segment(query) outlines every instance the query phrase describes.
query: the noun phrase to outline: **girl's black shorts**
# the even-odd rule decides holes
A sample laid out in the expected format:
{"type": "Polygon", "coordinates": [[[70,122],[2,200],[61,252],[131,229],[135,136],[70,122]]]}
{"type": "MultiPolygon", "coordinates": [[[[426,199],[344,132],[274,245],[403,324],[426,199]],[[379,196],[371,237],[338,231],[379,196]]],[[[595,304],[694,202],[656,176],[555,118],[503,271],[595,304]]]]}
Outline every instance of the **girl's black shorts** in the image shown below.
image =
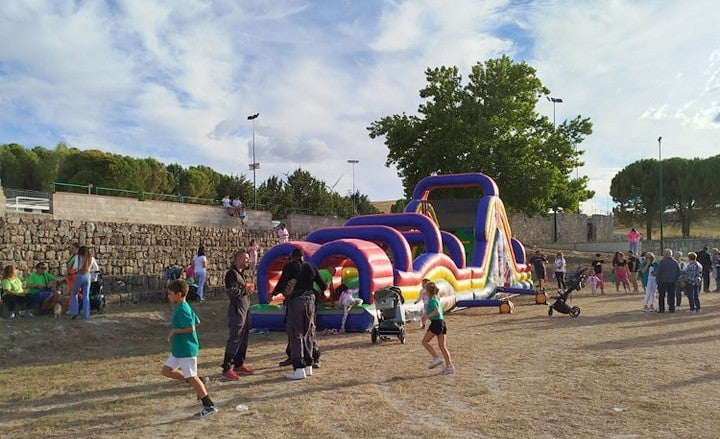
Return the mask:
{"type": "Polygon", "coordinates": [[[446,325],[444,319],[442,320],[432,320],[430,321],[430,325],[428,329],[428,331],[436,335],[445,334],[447,333],[447,330],[446,325]]]}

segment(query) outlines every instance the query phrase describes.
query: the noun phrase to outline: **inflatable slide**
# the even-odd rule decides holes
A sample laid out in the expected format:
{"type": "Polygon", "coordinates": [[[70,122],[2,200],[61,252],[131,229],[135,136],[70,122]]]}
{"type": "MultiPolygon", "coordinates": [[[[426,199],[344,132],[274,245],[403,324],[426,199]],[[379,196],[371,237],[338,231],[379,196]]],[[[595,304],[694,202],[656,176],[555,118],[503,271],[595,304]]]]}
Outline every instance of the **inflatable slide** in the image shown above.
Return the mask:
{"type": "MultiPolygon", "coordinates": [[[[513,237],[496,183],[489,177],[480,173],[428,176],[417,184],[413,196],[404,213],[357,216],[347,221],[344,226],[324,228],[312,232],[302,241],[292,241],[269,248],[258,265],[257,286],[259,303],[251,308],[252,326],[284,330],[283,295],[269,297],[292,250],[296,248],[303,250],[304,259],[316,265],[336,289],[342,284],[356,291],[365,305],[353,307],[346,324],[346,331],[369,331],[376,322],[376,312],[373,305],[375,291],[388,286],[399,287],[406,301],[404,308],[408,315],[420,315],[422,303],[413,304],[419,294],[422,280],[428,278],[439,286],[443,308],[503,305],[497,294],[510,293],[535,294],[523,245],[513,237]],[[455,235],[440,228],[429,200],[430,193],[435,189],[481,187],[482,193],[476,205],[471,245],[467,246],[455,235]]],[[[317,329],[338,328],[344,311],[328,301],[318,305],[317,329]]]]}

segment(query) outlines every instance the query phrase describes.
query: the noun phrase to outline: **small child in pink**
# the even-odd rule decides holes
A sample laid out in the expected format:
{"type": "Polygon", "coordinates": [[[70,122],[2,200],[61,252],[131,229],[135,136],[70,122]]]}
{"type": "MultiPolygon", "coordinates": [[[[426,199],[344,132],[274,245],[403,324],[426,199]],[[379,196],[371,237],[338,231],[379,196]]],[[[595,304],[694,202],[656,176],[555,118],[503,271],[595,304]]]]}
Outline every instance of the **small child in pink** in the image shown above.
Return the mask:
{"type": "Polygon", "coordinates": [[[421,319],[420,328],[424,330],[426,319],[425,312],[429,298],[429,296],[426,287],[429,281],[430,280],[426,278],[422,280],[422,286],[417,299],[415,300],[414,305],[422,301],[423,305],[423,311],[421,319]]]}
{"type": "Polygon", "coordinates": [[[347,318],[353,306],[359,306],[363,304],[363,300],[359,298],[353,296],[358,293],[358,289],[348,289],[346,285],[342,285],[337,289],[341,292],[339,300],[340,305],[343,309],[343,315],[341,324],[340,333],[344,333],[347,318]]]}

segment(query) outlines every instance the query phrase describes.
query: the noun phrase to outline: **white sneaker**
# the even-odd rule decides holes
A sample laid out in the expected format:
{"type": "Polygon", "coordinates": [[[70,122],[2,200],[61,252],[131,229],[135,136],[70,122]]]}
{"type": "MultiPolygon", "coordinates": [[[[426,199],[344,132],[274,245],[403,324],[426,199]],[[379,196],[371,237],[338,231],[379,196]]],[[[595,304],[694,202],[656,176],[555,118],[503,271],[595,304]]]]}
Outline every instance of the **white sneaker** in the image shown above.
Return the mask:
{"type": "Polygon", "coordinates": [[[305,368],[297,368],[299,369],[294,369],[288,376],[287,374],[287,378],[291,380],[301,380],[306,378],[305,368]]]}
{"type": "Polygon", "coordinates": [[[446,375],[451,374],[455,372],[455,369],[453,365],[448,365],[450,366],[446,366],[441,372],[442,375],[446,375]]]}
{"type": "Polygon", "coordinates": [[[9,317],[10,319],[14,319],[16,316],[14,312],[11,312],[10,316],[9,317]]]}
{"type": "Polygon", "coordinates": [[[304,370],[306,377],[314,375],[313,374],[313,370],[312,366],[306,366],[304,369],[304,370]]]}
{"type": "Polygon", "coordinates": [[[429,369],[432,369],[442,364],[443,363],[443,359],[439,357],[437,357],[433,359],[428,366],[429,369]]]}

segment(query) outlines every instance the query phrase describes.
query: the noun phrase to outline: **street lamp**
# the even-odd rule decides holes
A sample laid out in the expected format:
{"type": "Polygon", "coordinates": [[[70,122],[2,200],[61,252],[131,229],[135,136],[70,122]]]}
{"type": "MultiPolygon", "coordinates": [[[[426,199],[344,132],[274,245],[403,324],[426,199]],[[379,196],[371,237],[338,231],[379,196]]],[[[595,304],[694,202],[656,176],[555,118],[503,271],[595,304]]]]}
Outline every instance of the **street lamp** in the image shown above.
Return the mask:
{"type": "Polygon", "coordinates": [[[259,169],[260,165],[255,158],[255,132],[254,125],[255,119],[260,115],[257,113],[246,118],[251,121],[252,125],[252,162],[249,166],[249,169],[253,171],[253,180],[254,200],[253,209],[256,210],[257,208],[257,203],[256,180],[256,170],[259,169]]]}
{"type": "Polygon", "coordinates": [[[555,109],[556,103],[563,103],[563,101],[561,98],[546,96],[546,97],[549,101],[553,103],[553,125],[555,129],[556,127],[556,113],[555,109]]]}
{"type": "MultiPolygon", "coordinates": [[[[556,128],[556,107],[555,109],[557,103],[561,103],[564,101],[560,98],[547,96],[546,97],[549,101],[553,103],[553,123],[554,131],[556,128]]],[[[553,223],[553,242],[556,243],[558,242],[558,236],[557,213],[557,207],[554,208],[553,223]]]]}
{"type": "Polygon", "coordinates": [[[659,203],[660,219],[659,223],[660,243],[660,255],[664,250],[663,223],[664,204],[663,201],[663,189],[662,166],[662,153],[661,146],[662,136],[658,137],[659,158],[659,162],[658,166],[659,170],[659,203]]]}
{"type": "Polygon", "coordinates": [[[351,196],[353,203],[354,210],[357,211],[355,203],[355,197],[354,199],[355,191],[355,165],[359,163],[359,160],[355,159],[350,159],[346,161],[352,165],[352,192],[351,196]]]}

